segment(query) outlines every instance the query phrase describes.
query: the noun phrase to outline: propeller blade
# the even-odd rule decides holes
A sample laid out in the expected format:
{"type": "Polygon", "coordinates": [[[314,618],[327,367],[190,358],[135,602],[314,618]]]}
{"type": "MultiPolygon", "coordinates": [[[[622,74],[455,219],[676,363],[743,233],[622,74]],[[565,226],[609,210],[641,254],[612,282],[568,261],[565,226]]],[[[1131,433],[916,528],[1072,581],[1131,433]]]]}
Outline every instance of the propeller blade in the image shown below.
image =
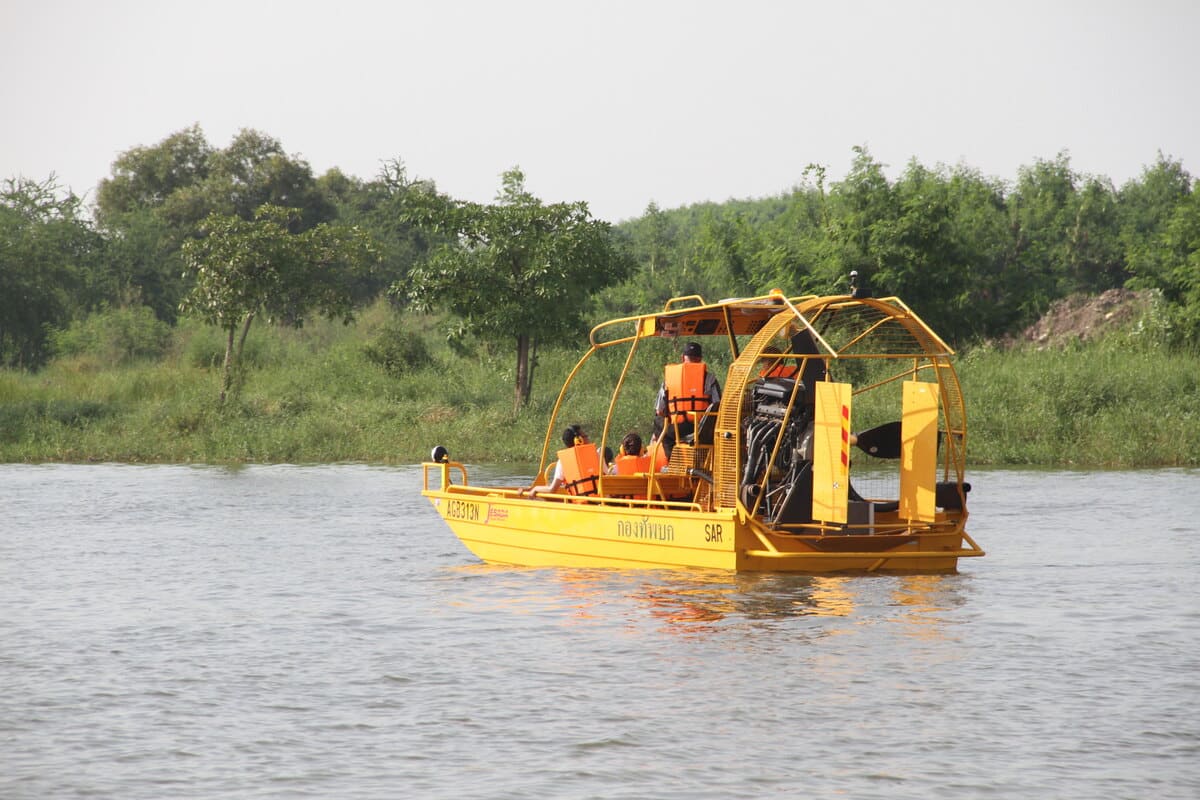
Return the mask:
{"type": "MultiPolygon", "coordinates": [[[[851,443],[856,445],[866,453],[878,458],[894,459],[901,457],[901,421],[893,421],[863,432],[852,435],[851,443]]],[[[939,448],[945,432],[939,430],[937,436],[939,448]]]]}
{"type": "Polygon", "coordinates": [[[901,421],[893,421],[857,434],[855,443],[863,452],[878,458],[894,459],[901,457],[901,421]]]}

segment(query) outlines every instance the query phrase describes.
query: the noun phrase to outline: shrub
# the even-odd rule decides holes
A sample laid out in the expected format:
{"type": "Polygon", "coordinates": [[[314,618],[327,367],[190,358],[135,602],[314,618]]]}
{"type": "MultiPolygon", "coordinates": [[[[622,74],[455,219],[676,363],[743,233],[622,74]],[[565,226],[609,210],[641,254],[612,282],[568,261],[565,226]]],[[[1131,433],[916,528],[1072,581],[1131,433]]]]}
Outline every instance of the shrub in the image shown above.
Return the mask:
{"type": "MultiPolygon", "coordinates": [[[[198,368],[216,368],[223,365],[227,343],[227,332],[214,326],[205,325],[187,329],[183,334],[182,355],[184,363],[198,368]]],[[[287,347],[280,339],[277,328],[256,321],[255,325],[263,330],[252,330],[245,341],[240,363],[243,368],[260,368],[279,364],[285,360],[287,347]]]]}
{"type": "Polygon", "coordinates": [[[111,409],[105,404],[98,401],[66,399],[55,399],[47,402],[42,413],[43,417],[65,426],[78,427],[90,421],[109,415],[111,409]]]}
{"type": "Polygon", "coordinates": [[[64,330],[52,330],[50,337],[52,348],[56,356],[88,356],[108,365],[117,366],[137,359],[161,357],[166,351],[171,339],[171,329],[167,324],[157,319],[149,307],[104,309],[72,323],[64,330]]]}
{"type": "Polygon", "coordinates": [[[423,338],[418,334],[405,330],[398,324],[392,322],[383,326],[373,341],[364,346],[364,354],[369,361],[384,369],[388,374],[397,377],[432,364],[433,358],[423,338]]]}

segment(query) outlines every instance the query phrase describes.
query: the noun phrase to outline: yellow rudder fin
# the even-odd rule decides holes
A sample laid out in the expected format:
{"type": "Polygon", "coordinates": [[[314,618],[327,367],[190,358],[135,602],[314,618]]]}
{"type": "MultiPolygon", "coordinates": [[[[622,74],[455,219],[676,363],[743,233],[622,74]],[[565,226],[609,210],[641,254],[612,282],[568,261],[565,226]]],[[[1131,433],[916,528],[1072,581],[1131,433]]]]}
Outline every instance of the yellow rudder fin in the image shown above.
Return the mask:
{"type": "Polygon", "coordinates": [[[899,516],[910,521],[934,522],[936,513],[935,501],[937,469],[938,384],[916,381],[905,381],[903,387],[901,434],[901,456],[899,516]]]}
{"type": "Polygon", "coordinates": [[[813,445],[813,491],[812,518],[820,521],[842,524],[847,522],[849,475],[851,384],[820,381],[815,383],[815,415],[813,445]]]}

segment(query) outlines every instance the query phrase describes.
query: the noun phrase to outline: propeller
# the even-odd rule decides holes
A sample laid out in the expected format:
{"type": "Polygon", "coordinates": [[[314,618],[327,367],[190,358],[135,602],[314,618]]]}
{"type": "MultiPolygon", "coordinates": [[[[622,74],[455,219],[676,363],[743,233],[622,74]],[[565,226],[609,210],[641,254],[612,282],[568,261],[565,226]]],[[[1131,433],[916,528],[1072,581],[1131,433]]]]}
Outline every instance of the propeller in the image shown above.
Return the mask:
{"type": "MultiPolygon", "coordinates": [[[[892,459],[900,458],[902,453],[901,428],[901,421],[893,421],[856,434],[851,434],[850,444],[857,446],[866,453],[878,458],[892,459]]],[[[944,433],[938,430],[938,439],[939,447],[944,433]]]]}
{"type": "Polygon", "coordinates": [[[901,421],[893,421],[853,435],[850,441],[864,452],[875,457],[892,459],[901,457],[901,421]]]}

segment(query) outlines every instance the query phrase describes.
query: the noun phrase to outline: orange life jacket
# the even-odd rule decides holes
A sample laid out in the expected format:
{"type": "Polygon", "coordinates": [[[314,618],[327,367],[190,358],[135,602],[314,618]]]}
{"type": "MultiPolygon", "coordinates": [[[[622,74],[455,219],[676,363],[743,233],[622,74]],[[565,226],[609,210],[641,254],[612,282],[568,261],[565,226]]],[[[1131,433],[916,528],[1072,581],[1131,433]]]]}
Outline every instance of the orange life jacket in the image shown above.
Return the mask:
{"type": "Polygon", "coordinates": [[[622,453],[615,458],[615,462],[616,474],[625,475],[639,473],[645,473],[650,471],[651,461],[650,455],[645,453],[638,456],[629,455],[622,453]]]}
{"type": "Polygon", "coordinates": [[[594,445],[586,442],[570,448],[559,450],[557,454],[561,464],[566,490],[573,495],[594,495],[598,493],[598,484],[597,479],[601,472],[600,467],[599,455],[594,445]]]}
{"type": "Polygon", "coordinates": [[[664,383],[666,388],[667,416],[677,423],[683,422],[706,410],[710,404],[710,399],[705,391],[706,375],[706,366],[701,362],[684,362],[666,365],[664,383]]]}

